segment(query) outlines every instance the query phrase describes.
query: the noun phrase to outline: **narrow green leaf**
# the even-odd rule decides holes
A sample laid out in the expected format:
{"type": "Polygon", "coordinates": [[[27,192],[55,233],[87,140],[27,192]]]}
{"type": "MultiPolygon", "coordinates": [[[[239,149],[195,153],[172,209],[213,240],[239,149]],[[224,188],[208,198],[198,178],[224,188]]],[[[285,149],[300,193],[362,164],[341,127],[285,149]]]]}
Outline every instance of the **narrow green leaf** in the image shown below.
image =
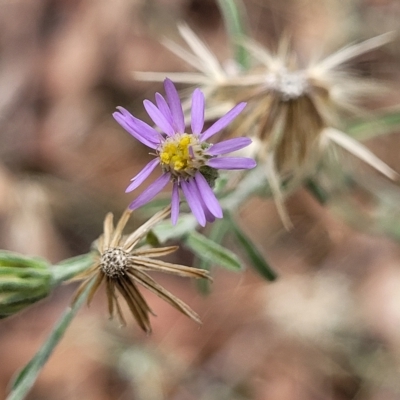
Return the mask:
{"type": "Polygon", "coordinates": [[[368,120],[363,119],[352,123],[350,125],[347,129],[346,132],[354,138],[362,141],[370,139],[379,136],[392,133],[400,129],[400,110],[393,110],[377,116],[374,119],[368,120]]]}
{"type": "MultiPolygon", "coordinates": [[[[222,241],[229,228],[229,224],[227,223],[225,219],[221,219],[214,222],[210,231],[207,237],[216,244],[220,244],[222,241]]],[[[198,290],[203,294],[209,294],[211,290],[211,285],[209,280],[205,279],[197,279],[196,283],[198,290]]],[[[212,263],[210,260],[198,259],[195,263],[198,268],[210,271],[212,263]]]]}
{"type": "Polygon", "coordinates": [[[308,178],[305,182],[305,187],[314,197],[319,203],[323,205],[326,204],[329,199],[329,195],[326,190],[325,191],[323,187],[321,187],[317,181],[312,178],[308,178]]]}
{"type": "Polygon", "coordinates": [[[231,45],[233,47],[235,59],[244,69],[248,69],[249,65],[249,55],[247,49],[242,45],[243,39],[246,35],[246,28],[247,24],[245,23],[246,17],[245,8],[240,0],[218,0],[217,2],[224,19],[226,29],[230,39],[231,45]]]}
{"type": "Polygon", "coordinates": [[[184,240],[184,244],[189,248],[200,258],[204,260],[228,269],[237,271],[243,268],[242,264],[238,257],[231,251],[218,244],[199,233],[195,231],[193,231],[188,234],[184,240]]]}
{"type": "Polygon", "coordinates": [[[170,239],[176,239],[186,235],[191,231],[195,230],[197,226],[197,222],[195,218],[192,214],[183,214],[185,215],[180,215],[177,223],[174,227],[169,219],[161,222],[154,227],[152,231],[157,237],[160,243],[163,243],[170,239]]]}
{"type": "Polygon", "coordinates": [[[71,308],[69,306],[55,326],[48,338],[39,350],[26,366],[20,371],[13,382],[11,391],[6,400],[22,400],[33,386],[41,370],[57,345],[62,338],[66,330],[85,300],[94,282],[94,279],[73,305],[71,308]]]}
{"type": "Polygon", "coordinates": [[[49,275],[46,276],[45,279],[39,279],[34,276],[27,275],[19,279],[16,277],[5,279],[2,275],[0,282],[0,293],[9,292],[26,292],[37,288],[43,286],[48,286],[49,280],[49,275]]]}
{"type": "Polygon", "coordinates": [[[0,267],[16,267],[20,268],[47,269],[50,264],[45,260],[41,258],[37,257],[30,257],[9,251],[1,250],[0,253],[0,267]]]}
{"type": "Polygon", "coordinates": [[[253,267],[265,278],[270,281],[273,281],[277,279],[277,274],[270,266],[266,261],[264,257],[258,249],[251,240],[247,236],[243,231],[235,222],[231,216],[229,216],[229,221],[233,232],[239,244],[241,245],[253,267]]]}
{"type": "Polygon", "coordinates": [[[48,295],[48,293],[39,288],[40,289],[30,290],[28,296],[25,291],[25,293],[0,293],[0,319],[2,319],[11,316],[25,308],[42,299],[48,295]]]}
{"type": "Polygon", "coordinates": [[[49,268],[43,269],[45,268],[41,268],[33,269],[35,268],[30,268],[10,267],[0,266],[0,289],[2,288],[1,285],[7,282],[18,282],[22,281],[27,278],[29,278],[33,280],[42,278],[44,276],[50,276],[49,268]]]}

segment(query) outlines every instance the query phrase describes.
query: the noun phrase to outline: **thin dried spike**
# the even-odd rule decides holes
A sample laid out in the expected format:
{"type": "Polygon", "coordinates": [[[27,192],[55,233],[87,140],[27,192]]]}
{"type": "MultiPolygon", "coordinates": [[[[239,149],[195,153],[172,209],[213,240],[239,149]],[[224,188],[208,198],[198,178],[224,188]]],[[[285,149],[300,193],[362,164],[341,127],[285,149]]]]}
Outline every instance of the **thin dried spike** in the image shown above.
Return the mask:
{"type": "Polygon", "coordinates": [[[210,84],[210,78],[199,73],[193,73],[187,72],[183,73],[159,72],[152,72],[137,71],[133,72],[134,78],[143,81],[150,81],[163,82],[167,75],[173,82],[177,83],[181,83],[203,85],[210,84]]]}
{"type": "Polygon", "coordinates": [[[68,282],[72,282],[80,280],[85,280],[93,274],[93,276],[95,271],[96,273],[99,267],[99,263],[97,261],[94,265],[87,270],[77,275],[69,280],[68,281],[68,282]]]}
{"type": "Polygon", "coordinates": [[[296,166],[296,162],[298,157],[299,150],[302,145],[301,142],[301,138],[300,134],[297,135],[296,127],[293,127],[294,111],[294,106],[293,102],[288,102],[283,106],[287,109],[286,112],[287,118],[285,118],[285,125],[283,129],[285,133],[282,137],[277,149],[276,153],[277,157],[276,163],[278,171],[283,171],[287,168],[292,168],[296,166]]]}
{"type": "Polygon", "coordinates": [[[137,270],[130,269],[128,272],[130,276],[144,287],[158,296],[178,310],[186,315],[201,325],[201,321],[199,317],[189,306],[179,299],[173,295],[156,282],[149,276],[145,273],[137,270]]]}
{"type": "Polygon", "coordinates": [[[275,168],[275,163],[274,159],[273,154],[269,154],[266,159],[266,163],[268,170],[268,180],[270,184],[274,199],[277,209],[279,215],[286,230],[290,230],[293,226],[287,212],[286,208],[284,204],[284,198],[281,189],[281,182],[278,173],[275,168]]]}
{"type": "Polygon", "coordinates": [[[138,305],[133,301],[131,296],[122,283],[122,281],[118,280],[117,279],[116,284],[118,290],[124,298],[133,316],[140,327],[143,330],[147,333],[148,333],[152,330],[149,326],[149,321],[143,318],[143,310],[138,309],[138,305]]]}
{"type": "Polygon", "coordinates": [[[276,123],[272,128],[271,138],[269,139],[271,150],[274,148],[274,157],[275,167],[278,173],[281,174],[288,163],[293,157],[292,151],[294,147],[292,146],[288,146],[288,141],[290,145],[297,144],[298,137],[295,141],[291,140],[290,134],[291,108],[289,102],[283,102],[276,110],[277,117],[271,119],[272,123],[276,123]]]}
{"type": "Polygon", "coordinates": [[[220,64],[219,61],[209,49],[204,42],[200,40],[198,36],[190,29],[188,25],[184,24],[179,24],[178,28],[182,36],[186,42],[197,56],[199,60],[208,70],[216,79],[221,80],[225,80],[225,73],[220,64]]]}
{"type": "Polygon", "coordinates": [[[94,295],[101,284],[105,276],[103,272],[99,271],[98,275],[91,289],[90,290],[87,301],[87,305],[90,306],[92,300],[94,295]]]}
{"type": "Polygon", "coordinates": [[[114,312],[114,303],[115,299],[114,290],[114,285],[113,281],[109,278],[106,278],[106,290],[108,305],[108,309],[110,318],[113,318],[114,312]]]}
{"type": "Polygon", "coordinates": [[[337,117],[333,111],[332,108],[331,102],[327,99],[325,99],[318,95],[311,93],[310,98],[312,101],[316,110],[317,114],[324,120],[326,124],[330,124],[335,125],[337,122],[337,117]]]}
{"type": "MultiPolygon", "coordinates": [[[[270,104],[268,113],[266,115],[265,119],[262,123],[261,126],[264,133],[269,132],[269,147],[271,151],[276,152],[284,136],[287,117],[288,108],[286,103],[282,103],[277,96],[271,96],[272,99],[270,104]]],[[[278,153],[278,158],[286,155],[279,155],[278,153]]]]}
{"type": "Polygon", "coordinates": [[[137,304],[139,309],[141,310],[148,320],[148,313],[150,313],[155,316],[157,316],[156,315],[149,306],[148,304],[138,289],[135,282],[133,281],[129,275],[125,275],[124,279],[119,280],[124,286],[127,291],[132,297],[132,301],[136,304],[137,304]]]}
{"type": "Polygon", "coordinates": [[[286,32],[282,37],[278,44],[278,48],[277,52],[278,56],[278,59],[283,60],[284,60],[286,64],[290,63],[291,60],[289,58],[292,54],[290,50],[291,48],[291,40],[290,35],[286,32]]]}
{"type": "Polygon", "coordinates": [[[176,251],[179,249],[179,246],[166,246],[168,247],[156,248],[148,248],[138,249],[134,251],[131,253],[133,256],[158,257],[162,256],[167,255],[176,251]]]}
{"type": "Polygon", "coordinates": [[[140,240],[159,222],[165,218],[170,214],[171,210],[171,205],[158,212],[151,218],[134,232],[128,236],[122,246],[125,251],[129,253],[140,240]]]}
{"type": "Polygon", "coordinates": [[[266,67],[270,69],[275,62],[275,59],[270,52],[269,52],[262,46],[256,42],[250,39],[249,40],[243,41],[242,45],[253,54],[253,55],[259,62],[263,63],[266,67]]]}
{"type": "Polygon", "coordinates": [[[151,313],[155,315],[142,295],[138,289],[135,282],[134,282],[128,274],[127,274],[123,277],[124,278],[119,280],[121,284],[125,287],[126,291],[130,294],[133,301],[139,306],[141,310],[143,310],[144,314],[151,313]]]}
{"type": "Polygon", "coordinates": [[[123,297],[136,321],[139,323],[140,327],[144,330],[146,325],[143,320],[146,314],[136,301],[134,297],[131,292],[131,288],[126,285],[124,279],[119,279],[121,280],[116,281],[116,285],[120,293],[123,297]]]}
{"type": "Polygon", "coordinates": [[[128,259],[133,262],[135,266],[139,266],[144,267],[139,269],[146,269],[161,272],[169,273],[177,275],[184,277],[199,278],[203,278],[211,280],[213,279],[210,276],[208,271],[201,269],[194,268],[182,265],[175,264],[166,262],[159,260],[154,260],[150,258],[142,257],[135,257],[133,256],[128,259]]]}
{"type": "Polygon", "coordinates": [[[128,209],[126,209],[119,220],[114,231],[110,242],[110,246],[108,247],[114,247],[118,246],[119,243],[122,236],[123,229],[124,229],[131,215],[132,211],[128,209]]]}
{"type": "Polygon", "coordinates": [[[103,245],[105,250],[106,249],[110,247],[111,238],[114,230],[113,219],[113,215],[112,213],[108,213],[105,218],[104,222],[103,235],[104,240],[103,245]]]}
{"type": "Polygon", "coordinates": [[[229,81],[225,86],[225,87],[230,86],[244,86],[248,88],[248,86],[254,86],[265,85],[266,78],[266,74],[265,73],[261,74],[256,74],[258,73],[250,74],[251,73],[244,75],[236,77],[230,77],[229,81]]]}
{"type": "Polygon", "coordinates": [[[364,41],[358,44],[353,45],[345,47],[339,50],[326,58],[316,65],[316,68],[328,69],[332,69],[358,56],[380,47],[392,41],[395,36],[395,32],[389,32],[384,34],[383,34],[364,41]]]}
{"type": "Polygon", "coordinates": [[[205,74],[205,75],[209,75],[209,71],[203,63],[194,55],[174,42],[168,39],[163,39],[162,43],[165,47],[177,56],[193,67],[197,70],[205,74]]]}
{"type": "Polygon", "coordinates": [[[303,96],[294,102],[288,102],[289,107],[287,121],[287,125],[285,129],[286,133],[283,139],[287,141],[286,155],[292,153],[291,157],[287,155],[287,160],[292,162],[286,163],[286,167],[297,173],[302,171],[302,167],[316,145],[317,140],[321,135],[324,127],[324,123],[311,98],[307,96],[303,96]],[[303,124],[297,124],[303,119],[303,124]]]}
{"type": "MultiPolygon", "coordinates": [[[[115,281],[112,281],[112,292],[113,300],[113,305],[115,305],[117,311],[117,315],[121,326],[126,326],[127,324],[122,312],[122,310],[119,303],[118,298],[115,292],[115,281]]],[[[110,279],[109,279],[110,281],[112,280],[110,279]]]]}
{"type": "Polygon", "coordinates": [[[338,130],[333,128],[328,128],[324,131],[328,138],[352,154],[389,178],[396,181],[399,177],[398,173],[391,168],[385,163],[376,156],[368,149],[359,142],[353,139],[349,136],[338,130]]]}
{"type": "Polygon", "coordinates": [[[89,279],[85,281],[80,285],[75,293],[71,302],[71,307],[74,306],[74,305],[77,300],[87,287],[88,285],[91,281],[91,279],[89,279]]]}
{"type": "Polygon", "coordinates": [[[104,244],[104,235],[102,234],[97,240],[97,248],[99,253],[101,254],[105,251],[104,244]]]}

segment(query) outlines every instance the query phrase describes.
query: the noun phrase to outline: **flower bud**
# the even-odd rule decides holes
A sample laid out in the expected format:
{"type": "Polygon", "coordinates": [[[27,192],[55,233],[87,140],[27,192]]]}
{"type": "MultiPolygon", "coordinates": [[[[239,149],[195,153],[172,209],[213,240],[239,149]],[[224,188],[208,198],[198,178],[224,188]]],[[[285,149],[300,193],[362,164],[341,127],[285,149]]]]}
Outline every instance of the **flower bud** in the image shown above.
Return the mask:
{"type": "Polygon", "coordinates": [[[52,288],[52,276],[48,263],[44,260],[37,258],[29,258],[16,253],[1,251],[0,254],[0,319],[5,318],[16,313],[43,298],[49,294],[52,288]]]}
{"type": "Polygon", "coordinates": [[[211,188],[213,188],[215,187],[215,183],[218,177],[219,177],[219,173],[217,169],[207,166],[203,166],[200,168],[200,172],[204,177],[211,188]]]}

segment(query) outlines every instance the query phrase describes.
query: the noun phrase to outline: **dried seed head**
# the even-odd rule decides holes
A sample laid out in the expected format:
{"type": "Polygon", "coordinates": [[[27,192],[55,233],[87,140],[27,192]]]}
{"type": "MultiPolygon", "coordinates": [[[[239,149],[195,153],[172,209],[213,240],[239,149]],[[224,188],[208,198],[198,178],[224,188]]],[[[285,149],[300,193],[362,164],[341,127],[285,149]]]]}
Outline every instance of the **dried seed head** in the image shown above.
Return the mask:
{"type": "Polygon", "coordinates": [[[304,72],[305,71],[290,71],[285,68],[281,70],[273,71],[266,73],[265,84],[265,88],[267,91],[275,91],[280,97],[282,101],[287,101],[295,99],[305,95],[310,88],[310,84],[304,72]]]}
{"type": "Polygon", "coordinates": [[[116,278],[124,275],[128,267],[128,255],[125,251],[118,247],[113,248],[109,248],[102,254],[100,262],[100,267],[104,274],[111,278],[116,278]]]}
{"type": "MultiPolygon", "coordinates": [[[[172,206],[168,206],[156,214],[134,232],[126,237],[123,236],[123,230],[131,214],[129,210],[125,211],[114,228],[112,213],[108,213],[105,220],[103,233],[96,244],[97,251],[101,258],[95,257],[93,264],[89,269],[80,275],[79,279],[85,279],[78,289],[74,298],[73,304],[90,284],[91,286],[87,300],[89,306],[94,295],[101,285],[105,282],[110,318],[117,314],[122,325],[126,324],[119,302],[120,296],[124,299],[138,324],[145,332],[150,333],[151,329],[149,316],[152,312],[145,299],[136,286],[141,285],[167,302],[194,321],[201,323],[198,315],[188,306],[152,279],[145,271],[164,272],[186,277],[211,279],[207,271],[178,264],[174,264],[159,260],[160,256],[166,255],[176,250],[176,246],[153,248],[148,246],[136,248],[137,243],[144,239],[151,229],[170,214],[172,206]]],[[[1,303],[0,305],[0,319],[1,317],[1,303]]]]}

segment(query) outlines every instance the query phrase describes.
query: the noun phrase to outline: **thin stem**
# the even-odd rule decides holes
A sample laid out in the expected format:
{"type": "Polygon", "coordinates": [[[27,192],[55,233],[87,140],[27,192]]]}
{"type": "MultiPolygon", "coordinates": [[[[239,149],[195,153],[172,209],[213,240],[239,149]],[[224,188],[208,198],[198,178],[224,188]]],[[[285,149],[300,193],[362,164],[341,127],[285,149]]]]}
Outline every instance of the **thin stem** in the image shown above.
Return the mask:
{"type": "Polygon", "coordinates": [[[80,273],[88,269],[95,261],[96,253],[89,253],[75,257],[65,260],[58,264],[51,267],[52,277],[52,283],[53,287],[58,285],[65,281],[74,277],[80,273]]]}
{"type": "Polygon", "coordinates": [[[249,65],[249,57],[247,49],[243,45],[242,43],[247,31],[246,14],[243,4],[240,0],[218,0],[217,2],[223,16],[225,25],[234,53],[235,60],[245,69],[248,69],[249,65]]]}
{"type": "Polygon", "coordinates": [[[71,307],[68,307],[56,325],[46,341],[35,355],[23,369],[18,374],[12,386],[11,392],[5,400],[22,400],[33,386],[41,370],[57,345],[64,335],[65,332],[75,316],[77,312],[86,299],[94,282],[93,279],[86,289],[78,298],[71,307]]]}

